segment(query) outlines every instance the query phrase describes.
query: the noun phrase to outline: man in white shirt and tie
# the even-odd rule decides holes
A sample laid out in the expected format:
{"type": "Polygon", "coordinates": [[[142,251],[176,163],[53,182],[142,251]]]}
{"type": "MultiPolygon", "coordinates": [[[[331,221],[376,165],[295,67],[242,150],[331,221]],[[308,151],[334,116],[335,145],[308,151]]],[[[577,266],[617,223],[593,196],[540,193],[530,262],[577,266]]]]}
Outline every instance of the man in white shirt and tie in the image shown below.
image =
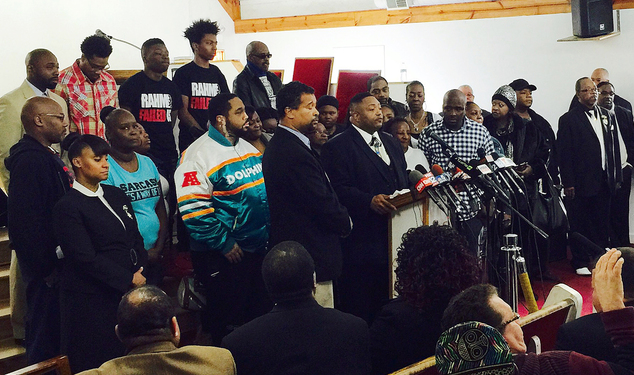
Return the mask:
{"type": "Polygon", "coordinates": [[[369,93],[356,94],[349,103],[351,126],[323,146],[321,160],[340,201],[347,209],[354,223],[354,227],[349,237],[342,239],[343,264],[342,275],[338,281],[340,301],[338,309],[361,317],[370,323],[378,309],[389,299],[388,232],[388,215],[396,209],[388,200],[389,195],[408,186],[405,157],[401,146],[396,139],[386,133],[379,131],[383,123],[383,119],[379,101],[369,93]]]}

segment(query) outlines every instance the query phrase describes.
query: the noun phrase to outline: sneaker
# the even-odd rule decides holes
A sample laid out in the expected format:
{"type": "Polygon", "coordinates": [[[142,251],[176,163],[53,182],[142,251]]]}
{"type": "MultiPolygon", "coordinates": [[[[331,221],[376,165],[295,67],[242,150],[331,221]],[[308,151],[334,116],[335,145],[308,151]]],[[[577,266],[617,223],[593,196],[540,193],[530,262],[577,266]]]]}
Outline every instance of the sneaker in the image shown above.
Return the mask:
{"type": "Polygon", "coordinates": [[[592,274],[590,270],[587,267],[584,267],[576,269],[576,274],[582,276],[591,276],[592,274]]]}

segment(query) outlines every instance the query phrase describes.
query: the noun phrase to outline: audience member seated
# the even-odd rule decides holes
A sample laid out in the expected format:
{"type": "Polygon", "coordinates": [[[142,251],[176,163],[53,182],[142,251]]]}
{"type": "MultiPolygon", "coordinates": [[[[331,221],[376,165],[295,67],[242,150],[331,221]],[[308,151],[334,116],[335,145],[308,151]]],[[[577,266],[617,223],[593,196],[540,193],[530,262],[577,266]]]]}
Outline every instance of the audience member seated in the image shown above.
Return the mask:
{"type": "Polygon", "coordinates": [[[381,106],[381,111],[383,115],[383,119],[384,123],[390,120],[395,117],[394,111],[390,105],[386,104],[382,105],[381,106]]]}
{"type": "Polygon", "coordinates": [[[517,321],[519,315],[512,310],[510,306],[498,296],[495,288],[488,284],[476,285],[462,292],[451,300],[443,315],[442,324],[444,329],[469,321],[478,321],[494,327],[500,331],[514,355],[514,361],[518,369],[517,374],[563,374],[606,375],[630,373],[634,368],[634,362],[630,359],[634,358],[634,307],[624,307],[623,283],[621,279],[621,271],[624,261],[619,251],[612,249],[602,256],[597,263],[593,276],[593,282],[596,300],[601,310],[601,319],[617,353],[618,363],[603,362],[576,352],[566,351],[551,351],[540,354],[527,353],[522,330],[517,321]]]}
{"type": "Polygon", "coordinates": [[[282,87],[282,83],[279,77],[273,73],[269,71],[270,58],[273,56],[269,51],[267,45],[259,41],[251,41],[246,48],[246,55],[247,63],[242,72],[238,74],[233,83],[233,92],[243,101],[244,105],[249,105],[255,107],[265,107],[276,108],[276,95],[282,87]]]}
{"type": "Polygon", "coordinates": [[[60,285],[61,353],[67,355],[73,372],[77,372],[97,367],[104,362],[124,354],[124,349],[112,329],[116,322],[117,307],[121,298],[130,288],[145,284],[145,278],[142,272],[147,260],[147,255],[130,200],[126,194],[118,188],[100,183],[108,178],[108,166],[107,155],[111,152],[106,140],[92,135],[79,135],[75,133],[67,136],[62,145],[68,152],[76,178],[72,188],[53,208],[55,232],[64,256],[64,264],[60,285]]]}
{"type": "MultiPolygon", "coordinates": [[[[598,303],[597,297],[593,290],[593,305],[597,313],[586,315],[563,325],[559,329],[555,346],[559,350],[571,350],[601,360],[613,362],[617,362],[617,354],[613,344],[609,336],[606,332],[601,316],[601,307],[598,303]]],[[[624,292],[624,297],[623,301],[626,306],[634,306],[634,248],[624,247],[618,248],[624,261],[621,278],[622,277],[624,292]]]]}
{"type": "Polygon", "coordinates": [[[411,137],[409,133],[410,128],[408,122],[402,118],[394,118],[384,123],[382,131],[386,132],[398,140],[401,145],[404,152],[408,171],[409,170],[414,170],[417,165],[423,165],[429,172],[430,167],[426,157],[425,156],[423,151],[417,148],[410,147],[411,137]]]}
{"type": "Polygon", "coordinates": [[[334,309],[321,307],[315,300],[313,293],[315,289],[315,268],[312,258],[302,245],[293,241],[284,241],[272,248],[265,258],[262,265],[262,273],[268,293],[276,305],[271,312],[238,328],[223,339],[223,346],[230,350],[235,359],[238,373],[254,375],[265,374],[283,375],[288,374],[336,374],[340,375],[353,374],[370,374],[369,332],[364,320],[334,309]]]}
{"type": "Polygon", "coordinates": [[[259,107],[256,111],[260,117],[262,124],[262,128],[264,135],[270,139],[275,132],[279,123],[279,116],[276,109],[268,107],[259,107]]]}
{"type": "Polygon", "coordinates": [[[390,98],[389,86],[387,81],[383,76],[377,75],[370,78],[367,83],[367,90],[379,101],[381,105],[387,104],[391,106],[393,110],[396,117],[405,117],[409,112],[409,110],[405,104],[395,101],[390,98]]]}
{"type": "Polygon", "coordinates": [[[320,155],[322,146],[328,141],[327,131],[323,124],[319,122],[315,119],[313,122],[313,129],[308,132],[307,135],[310,141],[311,148],[320,155]]]}
{"type": "Polygon", "coordinates": [[[326,95],[322,95],[317,101],[316,107],[319,112],[319,122],[326,128],[328,137],[329,138],[333,137],[346,129],[346,125],[337,123],[339,104],[338,100],[334,96],[326,95]]]}
{"type": "Polygon", "coordinates": [[[270,138],[264,136],[262,129],[262,123],[258,113],[254,107],[248,105],[244,107],[248,117],[247,122],[243,128],[238,133],[239,136],[248,142],[258,150],[259,152],[263,154],[270,138]]]}
{"type": "Polygon", "coordinates": [[[91,134],[104,138],[104,125],[99,116],[102,109],[107,106],[118,106],[117,89],[114,77],[105,71],[109,68],[108,60],[112,50],[109,39],[95,34],[84,39],[81,45],[81,57],[70,66],[60,72],[55,92],[65,100],[68,106],[70,126],[70,131],[82,134],[91,134]]]}
{"type": "Polygon", "coordinates": [[[438,340],[436,347],[435,364],[439,374],[498,375],[513,375],[517,374],[511,351],[503,336],[494,328],[486,324],[474,321],[459,324],[445,331],[438,340]]]}
{"type": "Polygon", "coordinates": [[[144,241],[144,245],[148,255],[148,263],[144,273],[148,283],[158,285],[162,280],[161,258],[168,233],[168,222],[160,184],[160,175],[153,161],[148,157],[135,152],[142,142],[140,131],[141,127],[136,121],[135,117],[127,110],[107,107],[102,110],[101,116],[106,128],[105,134],[110,143],[111,151],[108,161],[109,169],[108,178],[102,183],[117,187],[124,191],[132,202],[132,207],[138,220],[140,232],[144,241]]]}
{"type": "Polygon", "coordinates": [[[469,253],[466,240],[451,227],[434,225],[410,229],[403,237],[403,241],[398,250],[395,289],[400,294],[380,311],[370,329],[373,374],[386,374],[422,360],[434,354],[436,341],[442,331],[440,326],[442,314],[450,298],[466,288],[479,282],[480,272],[476,258],[469,253]]]}
{"type": "Polygon", "coordinates": [[[214,375],[236,375],[235,365],[231,353],[224,349],[206,346],[185,346],[177,349],[180,341],[180,330],[175,314],[176,309],[173,301],[160,289],[154,286],[147,285],[131,290],[125,294],[118,306],[117,315],[116,335],[126,347],[126,355],[109,361],[103,364],[98,368],[82,372],[81,375],[120,374],[142,374],[153,375],[157,373],[175,375],[209,374],[214,375]]]}
{"type": "Polygon", "coordinates": [[[442,119],[442,117],[435,113],[424,111],[425,96],[424,85],[418,81],[413,81],[406,86],[406,98],[410,111],[410,113],[405,117],[410,127],[410,134],[418,141],[419,135],[424,128],[436,121],[442,119]]]}

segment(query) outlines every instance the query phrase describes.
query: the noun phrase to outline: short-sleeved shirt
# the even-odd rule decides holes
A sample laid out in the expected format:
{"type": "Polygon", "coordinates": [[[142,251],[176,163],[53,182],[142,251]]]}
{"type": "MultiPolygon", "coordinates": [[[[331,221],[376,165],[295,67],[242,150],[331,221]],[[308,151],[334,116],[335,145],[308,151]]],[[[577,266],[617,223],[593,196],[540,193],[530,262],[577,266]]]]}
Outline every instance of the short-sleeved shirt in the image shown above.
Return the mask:
{"type": "Polygon", "coordinates": [[[110,166],[108,179],[101,183],[114,186],[123,190],[130,199],[132,203],[132,207],[137,218],[138,228],[143,238],[145,248],[150,249],[154,247],[157,240],[160,224],[158,217],[155,210],[161,196],[160,176],[156,167],[150,158],[142,155],[136,154],[138,162],[138,168],[136,172],[129,172],[122,168],[112,157],[107,160],[110,166]]]}
{"type": "MultiPolygon", "coordinates": [[[[208,106],[210,99],[221,93],[230,93],[226,80],[220,69],[212,64],[207,68],[202,68],[193,61],[178,69],[175,73],[173,78],[174,82],[178,87],[182,95],[189,97],[188,111],[203,129],[207,129],[208,117],[208,106]]],[[[189,145],[194,139],[184,127],[180,127],[181,131],[179,137],[179,142],[189,145]]]]}
{"type": "Polygon", "coordinates": [[[79,66],[79,60],[77,60],[69,67],[61,71],[60,70],[58,82],[54,92],[60,96],[68,103],[70,126],[70,131],[76,131],[82,134],[90,134],[105,138],[104,124],[100,118],[101,109],[107,106],[111,106],[118,107],[116,83],[114,77],[105,71],[102,71],[98,80],[93,83],[84,75],[79,66]]]}
{"type": "Polygon", "coordinates": [[[149,136],[151,141],[149,155],[161,162],[174,164],[178,158],[172,125],[172,111],[182,109],[183,103],[179,88],[172,81],[165,77],[157,82],[150,78],[143,72],[139,72],[128,79],[119,89],[119,101],[121,106],[128,108],[138,121],[145,129],[149,136]]]}

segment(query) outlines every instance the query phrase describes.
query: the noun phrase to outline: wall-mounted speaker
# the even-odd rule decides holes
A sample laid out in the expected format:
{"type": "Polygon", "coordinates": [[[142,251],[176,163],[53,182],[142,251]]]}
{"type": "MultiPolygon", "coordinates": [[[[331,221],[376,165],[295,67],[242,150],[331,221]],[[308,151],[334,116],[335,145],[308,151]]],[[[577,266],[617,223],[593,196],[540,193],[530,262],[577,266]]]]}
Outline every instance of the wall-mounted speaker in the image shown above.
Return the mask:
{"type": "Polygon", "coordinates": [[[578,37],[593,37],[608,34],[614,31],[613,17],[612,12],[612,0],[571,0],[571,6],[573,29],[573,34],[578,37]]]}

